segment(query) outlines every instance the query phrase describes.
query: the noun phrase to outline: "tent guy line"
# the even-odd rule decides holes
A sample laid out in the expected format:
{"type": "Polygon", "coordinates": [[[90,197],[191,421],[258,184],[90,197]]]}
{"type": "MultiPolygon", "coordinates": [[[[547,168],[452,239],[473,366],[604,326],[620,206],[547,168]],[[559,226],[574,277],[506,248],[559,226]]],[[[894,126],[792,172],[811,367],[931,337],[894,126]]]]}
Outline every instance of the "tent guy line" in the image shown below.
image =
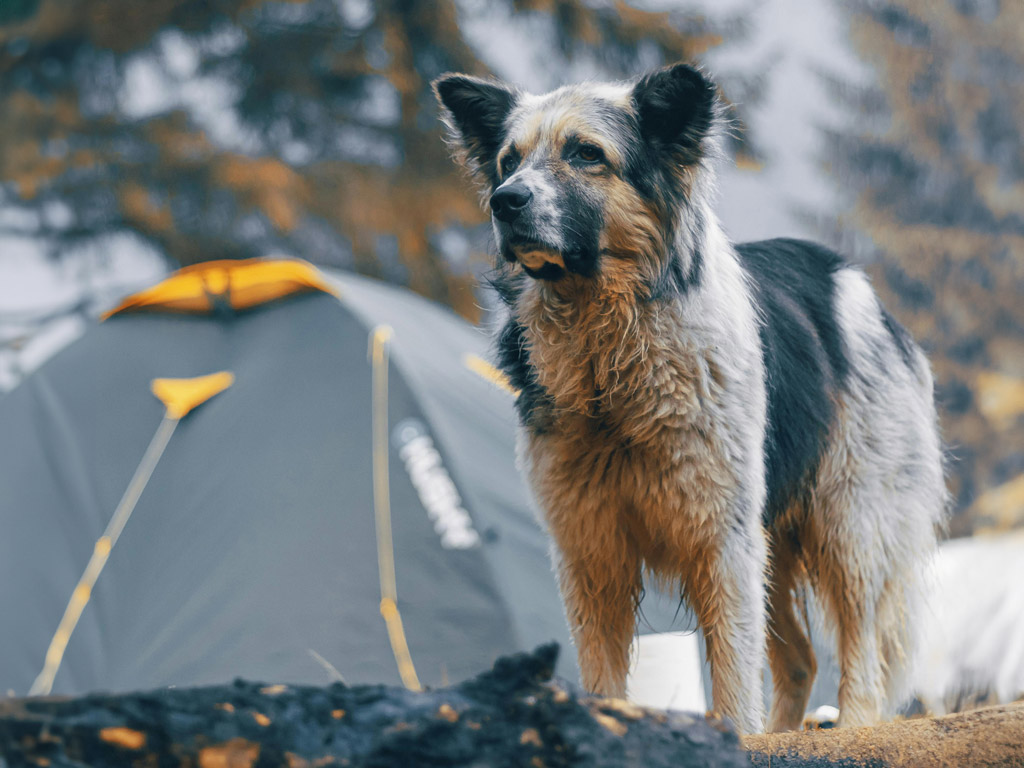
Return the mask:
{"type": "Polygon", "coordinates": [[[218,373],[191,379],[153,379],[151,386],[153,392],[165,405],[165,413],[106,528],[97,541],[83,574],[75,588],[47,650],[43,667],[30,688],[29,695],[46,695],[50,693],[69,641],[114,546],[119,538],[180,420],[196,407],[231,386],[234,380],[233,374],[223,371],[218,373]]]}

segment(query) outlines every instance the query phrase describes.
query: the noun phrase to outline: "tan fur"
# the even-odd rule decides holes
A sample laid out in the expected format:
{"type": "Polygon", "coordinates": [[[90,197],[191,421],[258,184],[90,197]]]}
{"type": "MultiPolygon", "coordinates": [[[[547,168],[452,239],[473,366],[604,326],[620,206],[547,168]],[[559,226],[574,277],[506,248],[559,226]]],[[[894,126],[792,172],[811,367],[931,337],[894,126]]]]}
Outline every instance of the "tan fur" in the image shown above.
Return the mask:
{"type": "MultiPolygon", "coordinates": [[[[509,146],[514,145],[524,158],[543,145],[551,149],[553,155],[557,156],[568,138],[574,136],[601,148],[610,162],[619,167],[625,160],[615,143],[595,132],[593,122],[589,117],[586,103],[569,102],[557,104],[549,111],[539,111],[528,118],[524,123],[513,130],[509,146]]],[[[498,158],[499,162],[507,151],[508,147],[504,147],[498,158]]]]}
{"type": "Polygon", "coordinates": [[[560,575],[580,654],[585,687],[610,695],[624,696],[625,673],[643,564],[664,580],[680,584],[711,634],[717,621],[715,542],[728,490],[736,483],[725,450],[708,437],[714,432],[707,406],[719,389],[707,360],[663,330],[676,324],[671,305],[637,305],[631,281],[610,269],[590,283],[575,286],[534,284],[524,292],[519,311],[540,383],[555,401],[552,430],[531,436],[528,448],[535,488],[562,559],[560,575]],[[680,497],[679,487],[688,488],[689,497],[680,497]]]}
{"type": "Polygon", "coordinates": [[[772,569],[769,593],[770,602],[769,615],[768,655],[773,681],[773,705],[769,716],[768,727],[770,731],[796,730],[801,727],[817,668],[815,655],[809,639],[806,616],[798,616],[796,602],[799,598],[798,588],[807,584],[807,574],[797,541],[799,536],[787,521],[780,521],[772,534],[772,569]]]}
{"type": "Polygon", "coordinates": [[[607,266],[609,280],[614,281],[620,291],[631,290],[636,294],[647,293],[647,287],[655,282],[661,266],[661,255],[665,249],[664,231],[650,205],[642,199],[633,187],[616,175],[596,180],[594,185],[604,193],[605,226],[601,234],[600,247],[602,252],[617,259],[617,263],[612,263],[607,266]]]}

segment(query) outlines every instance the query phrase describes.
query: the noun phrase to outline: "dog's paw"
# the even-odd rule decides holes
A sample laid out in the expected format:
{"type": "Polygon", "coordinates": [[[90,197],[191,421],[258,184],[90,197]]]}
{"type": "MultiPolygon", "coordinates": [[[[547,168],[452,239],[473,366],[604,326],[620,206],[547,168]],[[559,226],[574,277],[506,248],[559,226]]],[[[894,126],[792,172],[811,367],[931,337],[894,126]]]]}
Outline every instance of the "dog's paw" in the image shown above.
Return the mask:
{"type": "Polygon", "coordinates": [[[835,727],[837,723],[839,715],[839,711],[836,707],[828,705],[822,705],[813,711],[806,714],[803,723],[804,730],[830,729],[835,727]]]}

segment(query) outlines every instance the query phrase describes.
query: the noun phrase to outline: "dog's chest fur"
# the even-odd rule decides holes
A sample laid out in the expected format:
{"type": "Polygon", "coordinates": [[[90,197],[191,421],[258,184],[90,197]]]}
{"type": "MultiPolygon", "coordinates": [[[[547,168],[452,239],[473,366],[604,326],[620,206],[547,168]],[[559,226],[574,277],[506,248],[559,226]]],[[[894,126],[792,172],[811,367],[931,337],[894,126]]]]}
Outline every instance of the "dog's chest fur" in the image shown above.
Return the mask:
{"type": "Polygon", "coordinates": [[[531,435],[535,463],[560,468],[550,484],[587,482],[586,493],[598,493],[623,510],[633,534],[655,560],[657,541],[650,533],[684,523],[711,522],[723,510],[723,489],[733,487],[722,395],[726,385],[721,367],[716,363],[713,345],[683,324],[678,307],[670,303],[641,303],[629,296],[574,295],[564,301],[540,288],[523,293],[516,309],[532,367],[547,396],[544,433],[531,435]]]}

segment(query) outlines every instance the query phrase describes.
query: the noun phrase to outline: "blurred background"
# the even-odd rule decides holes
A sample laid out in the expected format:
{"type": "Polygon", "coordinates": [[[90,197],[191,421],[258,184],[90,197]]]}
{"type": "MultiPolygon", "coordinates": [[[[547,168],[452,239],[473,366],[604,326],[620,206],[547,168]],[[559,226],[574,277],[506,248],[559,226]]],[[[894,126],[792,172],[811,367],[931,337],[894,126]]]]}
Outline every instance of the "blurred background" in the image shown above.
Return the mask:
{"type": "Polygon", "coordinates": [[[719,82],[734,121],[720,175],[718,212],[733,240],[791,236],[822,240],[864,265],[889,308],[923,345],[933,362],[955,506],[950,536],[1008,531],[1024,524],[1024,6],[1019,0],[616,0],[299,0],[0,0],[0,392],[8,391],[124,296],[184,264],[282,254],[385,280],[447,305],[472,323],[485,322],[494,302],[479,280],[489,267],[489,226],[474,189],[447,155],[429,82],[449,70],[502,77],[536,92],[584,78],[624,78],[675,60],[698,61],[719,82]]]}
{"type": "Polygon", "coordinates": [[[474,322],[492,305],[478,278],[489,266],[489,230],[474,191],[450,161],[441,138],[429,81],[446,70],[498,75],[537,92],[580,78],[622,78],[677,59],[701,62],[718,81],[736,116],[729,161],[721,170],[720,213],[732,238],[814,237],[845,251],[867,268],[892,311],[924,343],[936,370],[956,508],[951,534],[1012,527],[1024,521],[1024,146],[1024,6],[1005,0],[907,0],[884,2],[708,0],[631,2],[442,0],[263,2],[259,0],[2,0],[0,8],[0,387],[5,390],[79,332],[85,319],[179,264],[282,253],[378,277],[447,304],[474,322]]]}

